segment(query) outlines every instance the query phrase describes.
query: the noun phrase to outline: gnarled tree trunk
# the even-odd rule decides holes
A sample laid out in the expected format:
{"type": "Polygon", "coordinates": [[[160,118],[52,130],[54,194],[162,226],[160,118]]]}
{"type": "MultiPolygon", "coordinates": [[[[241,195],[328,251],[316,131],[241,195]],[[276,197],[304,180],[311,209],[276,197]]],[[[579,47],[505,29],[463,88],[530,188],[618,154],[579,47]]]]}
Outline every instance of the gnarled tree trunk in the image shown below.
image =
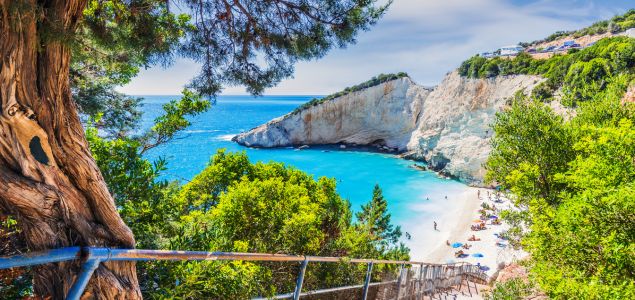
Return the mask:
{"type": "MultiPolygon", "coordinates": [[[[134,236],[118,215],[113,199],[91,155],[71,94],[69,83],[70,50],[66,43],[78,24],[87,0],[0,0],[0,206],[17,218],[31,251],[71,246],[134,247],[134,236]]],[[[141,298],[133,262],[118,263],[103,263],[93,276],[83,298],[120,299],[141,298]]],[[[48,264],[35,269],[34,286],[36,294],[62,300],[79,272],[79,262],[48,264]]]]}

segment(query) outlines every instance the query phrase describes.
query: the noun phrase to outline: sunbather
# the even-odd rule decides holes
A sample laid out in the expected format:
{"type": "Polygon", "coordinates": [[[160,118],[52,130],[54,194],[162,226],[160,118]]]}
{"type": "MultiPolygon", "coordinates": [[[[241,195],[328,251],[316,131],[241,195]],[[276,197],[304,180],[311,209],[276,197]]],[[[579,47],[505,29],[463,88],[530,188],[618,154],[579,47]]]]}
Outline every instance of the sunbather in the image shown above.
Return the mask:
{"type": "Polygon", "coordinates": [[[476,238],[474,234],[472,236],[468,238],[468,241],[480,241],[480,238],[476,238]]]}

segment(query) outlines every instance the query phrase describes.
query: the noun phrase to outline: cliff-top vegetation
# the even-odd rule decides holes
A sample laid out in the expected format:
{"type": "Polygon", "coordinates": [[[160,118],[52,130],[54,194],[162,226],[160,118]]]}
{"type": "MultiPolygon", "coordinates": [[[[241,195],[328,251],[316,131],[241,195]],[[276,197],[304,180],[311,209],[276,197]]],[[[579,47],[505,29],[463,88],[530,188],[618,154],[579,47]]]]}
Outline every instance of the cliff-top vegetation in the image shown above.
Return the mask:
{"type": "Polygon", "coordinates": [[[574,50],[562,55],[555,55],[548,59],[535,59],[524,52],[512,59],[501,57],[487,59],[477,55],[463,62],[458,70],[460,75],[472,78],[488,78],[503,75],[516,75],[520,74],[539,75],[548,79],[534,89],[533,93],[535,97],[544,101],[549,101],[553,98],[556,91],[561,90],[562,104],[573,107],[579,103],[593,99],[596,94],[610,87],[612,82],[623,76],[632,77],[635,61],[635,39],[626,37],[614,37],[600,40],[593,46],[580,50],[574,50]]]}
{"type": "Polygon", "coordinates": [[[408,74],[404,72],[398,72],[400,73],[384,74],[380,74],[376,76],[365,82],[355,85],[351,87],[348,87],[341,91],[327,96],[322,98],[315,98],[301,105],[294,110],[292,114],[298,113],[310,107],[315,106],[320,104],[348,94],[381,84],[389,81],[394,80],[405,77],[408,77],[408,74]]]}
{"type": "MultiPolygon", "coordinates": [[[[631,99],[625,99],[625,92],[635,84],[635,39],[623,37],[601,39],[594,46],[539,61],[524,53],[512,59],[472,57],[458,68],[461,75],[473,78],[487,78],[500,75],[527,74],[539,75],[547,79],[532,91],[520,91],[505,110],[497,114],[492,126],[495,133],[492,139],[493,148],[486,165],[488,179],[508,192],[514,203],[521,210],[507,211],[501,215],[513,226],[504,234],[515,246],[521,246],[530,253],[529,266],[530,280],[552,299],[635,299],[635,169],[635,106],[631,99]],[[558,98],[575,113],[567,118],[555,113],[546,102],[558,98]]],[[[634,11],[630,11],[626,19],[632,20],[634,11]]]]}
{"type": "Polygon", "coordinates": [[[609,20],[605,20],[597,22],[588,27],[577,30],[569,31],[559,31],[552,34],[545,39],[534,41],[530,43],[519,43],[524,46],[529,46],[556,40],[563,37],[570,36],[574,38],[577,38],[588,35],[592,35],[603,34],[608,32],[613,33],[621,32],[631,28],[635,28],[635,9],[631,9],[624,14],[616,16],[609,20]]]}

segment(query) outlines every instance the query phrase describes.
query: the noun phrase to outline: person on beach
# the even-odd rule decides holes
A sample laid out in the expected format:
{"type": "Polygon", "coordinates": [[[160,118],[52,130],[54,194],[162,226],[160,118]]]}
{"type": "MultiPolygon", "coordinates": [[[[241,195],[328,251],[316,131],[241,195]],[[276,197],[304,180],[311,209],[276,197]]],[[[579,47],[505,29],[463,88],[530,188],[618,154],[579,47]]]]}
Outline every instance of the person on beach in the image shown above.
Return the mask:
{"type": "Polygon", "coordinates": [[[480,238],[476,238],[474,234],[467,240],[470,241],[480,241],[480,238]]]}
{"type": "Polygon", "coordinates": [[[449,246],[451,245],[449,241],[450,240],[446,240],[446,245],[449,246]]]}
{"type": "Polygon", "coordinates": [[[477,198],[481,199],[480,198],[480,190],[478,190],[477,193],[477,198]]]}
{"type": "Polygon", "coordinates": [[[434,228],[434,230],[437,231],[437,222],[435,221],[433,222],[434,228]]]}
{"type": "Polygon", "coordinates": [[[445,197],[445,200],[448,200],[447,194],[445,197]]]}

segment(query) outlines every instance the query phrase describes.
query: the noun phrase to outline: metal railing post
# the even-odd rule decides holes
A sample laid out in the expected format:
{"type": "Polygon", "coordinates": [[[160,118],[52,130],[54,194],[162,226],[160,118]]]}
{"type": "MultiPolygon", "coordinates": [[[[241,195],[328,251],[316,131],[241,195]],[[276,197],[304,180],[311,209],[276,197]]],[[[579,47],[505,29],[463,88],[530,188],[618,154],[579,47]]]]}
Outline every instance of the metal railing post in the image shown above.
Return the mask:
{"type": "Polygon", "coordinates": [[[464,280],[465,277],[466,279],[466,265],[462,264],[460,268],[460,272],[459,277],[460,275],[459,290],[458,288],[459,292],[462,288],[462,284],[464,280]]]}
{"type": "Polygon", "coordinates": [[[83,263],[80,273],[76,280],[71,287],[67,295],[66,300],[79,300],[84,291],[94,271],[98,268],[101,261],[98,259],[90,259],[83,263]]]}
{"type": "MultiPolygon", "coordinates": [[[[117,261],[236,261],[300,262],[300,267],[294,292],[276,296],[278,298],[289,298],[298,299],[302,293],[303,282],[308,262],[342,262],[342,257],[322,257],[276,254],[256,253],[218,252],[133,249],[115,249],[91,247],[70,247],[10,256],[0,256],[0,269],[39,265],[43,264],[82,259],[81,269],[67,293],[67,299],[75,300],[80,299],[90,281],[92,275],[102,262],[117,261]]],[[[363,288],[363,299],[367,299],[370,286],[397,283],[396,298],[420,299],[429,294],[431,298],[439,291],[443,292],[458,287],[459,292],[462,288],[462,281],[466,280],[468,291],[472,295],[470,280],[474,280],[474,289],[478,295],[477,279],[479,283],[487,279],[486,274],[476,266],[469,264],[428,264],[423,262],[409,261],[377,260],[351,258],[346,261],[352,263],[367,264],[367,270],[364,285],[358,285],[338,288],[338,290],[363,288]],[[376,263],[399,265],[399,279],[385,282],[371,283],[373,268],[376,263]],[[416,276],[415,265],[421,266],[417,282],[412,282],[416,276]],[[407,286],[405,295],[401,290],[402,285],[407,286]],[[412,266],[413,274],[410,273],[406,265],[412,266]],[[417,296],[413,297],[414,292],[417,296]]],[[[317,291],[309,292],[313,294],[334,289],[324,289],[317,291]]]]}
{"type": "Polygon", "coordinates": [[[83,293],[92,275],[102,261],[107,261],[110,256],[110,249],[104,248],[95,248],[87,247],[82,249],[87,252],[86,261],[82,264],[82,268],[80,273],[71,287],[68,292],[66,299],[69,300],[79,300],[83,293]]]}
{"type": "Polygon", "coordinates": [[[422,264],[421,263],[420,268],[419,277],[417,283],[416,293],[416,297],[414,297],[418,300],[421,299],[421,296],[423,288],[423,275],[424,265],[422,264]]]}
{"type": "Polygon", "coordinates": [[[429,265],[425,265],[424,269],[423,278],[423,284],[422,299],[425,299],[425,297],[428,285],[430,269],[430,267],[429,265]]]}
{"type": "Polygon", "coordinates": [[[294,300],[298,300],[300,297],[301,292],[305,273],[308,263],[308,261],[306,258],[302,263],[300,267],[300,269],[296,283],[296,286],[294,291],[293,298],[294,300]]]}
{"type": "Polygon", "coordinates": [[[434,265],[436,266],[433,266],[432,275],[433,285],[432,290],[432,294],[435,294],[438,286],[438,274],[439,274],[438,270],[438,266],[434,265]]]}
{"type": "Polygon", "coordinates": [[[468,291],[470,295],[471,298],[472,296],[472,294],[469,282],[469,279],[468,281],[466,277],[467,283],[467,285],[468,291]]]}
{"type": "Polygon", "coordinates": [[[373,266],[373,262],[371,261],[372,262],[368,263],[366,275],[363,289],[362,300],[366,300],[369,288],[369,286],[371,279],[371,275],[373,266]]]}
{"type": "Polygon", "coordinates": [[[396,299],[399,300],[400,298],[401,287],[403,274],[404,266],[404,264],[401,264],[400,268],[399,279],[398,277],[397,288],[397,292],[396,299]]]}

